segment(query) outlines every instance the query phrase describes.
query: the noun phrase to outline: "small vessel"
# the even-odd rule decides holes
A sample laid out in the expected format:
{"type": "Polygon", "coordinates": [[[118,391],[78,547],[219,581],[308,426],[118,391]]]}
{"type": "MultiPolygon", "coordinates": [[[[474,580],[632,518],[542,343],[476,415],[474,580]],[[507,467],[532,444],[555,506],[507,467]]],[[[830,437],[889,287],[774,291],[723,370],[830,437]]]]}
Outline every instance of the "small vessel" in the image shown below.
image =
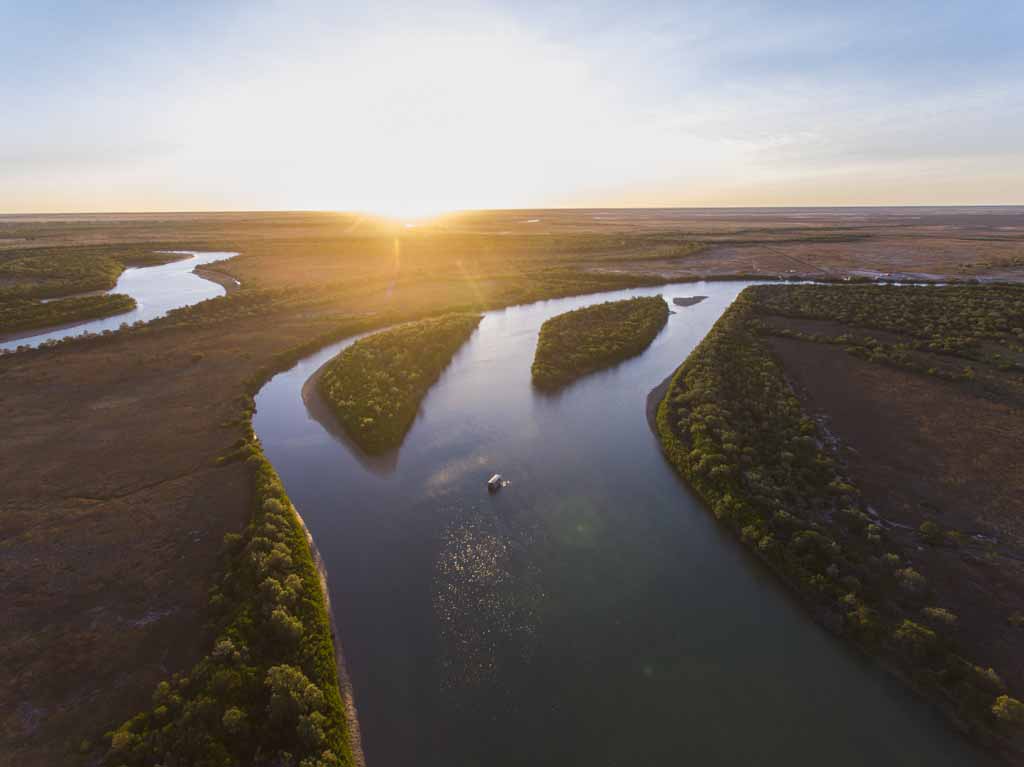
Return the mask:
{"type": "Polygon", "coordinates": [[[493,493],[498,491],[503,486],[502,475],[496,473],[487,480],[487,487],[489,492],[493,493]]]}

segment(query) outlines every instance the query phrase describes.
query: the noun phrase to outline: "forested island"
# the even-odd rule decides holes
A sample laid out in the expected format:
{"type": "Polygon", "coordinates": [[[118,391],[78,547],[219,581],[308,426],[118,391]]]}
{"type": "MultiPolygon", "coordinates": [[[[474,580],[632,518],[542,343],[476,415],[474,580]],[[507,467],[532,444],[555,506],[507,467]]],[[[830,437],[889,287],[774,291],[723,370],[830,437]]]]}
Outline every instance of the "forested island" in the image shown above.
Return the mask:
{"type": "Polygon", "coordinates": [[[345,349],[325,367],[318,384],[320,392],[346,432],[357,445],[367,453],[380,453],[398,447],[413,424],[421,401],[457,352],[482,319],[480,314],[450,314],[406,324],[361,339],[345,349]]]}
{"type": "Polygon", "coordinates": [[[662,296],[634,298],[589,306],[559,315],[545,322],[541,328],[532,368],[533,384],[543,390],[556,390],[588,374],[608,367],[639,354],[647,348],[667,322],[670,311],[662,296]]]}
{"type": "Polygon", "coordinates": [[[1018,427],[1024,392],[1024,291],[1016,287],[757,286],[745,290],[675,375],[658,412],[657,427],[667,457],[718,518],[800,595],[817,618],[905,679],[981,742],[1019,750],[1024,707],[1020,702],[1021,656],[1024,592],[1020,566],[1019,477],[982,469],[977,454],[995,466],[1014,457],[995,454],[1018,427]]]}

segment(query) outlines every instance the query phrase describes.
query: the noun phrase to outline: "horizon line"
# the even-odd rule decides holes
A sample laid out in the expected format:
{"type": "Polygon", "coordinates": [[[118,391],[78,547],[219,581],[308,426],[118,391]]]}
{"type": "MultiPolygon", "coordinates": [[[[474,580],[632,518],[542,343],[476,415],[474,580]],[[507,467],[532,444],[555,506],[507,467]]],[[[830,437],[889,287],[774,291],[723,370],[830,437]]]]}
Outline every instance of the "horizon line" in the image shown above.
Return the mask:
{"type": "Polygon", "coordinates": [[[565,206],[486,208],[460,208],[425,216],[397,216],[355,209],[310,208],[252,209],[179,209],[46,211],[18,212],[0,212],[0,218],[47,216],[191,215],[274,214],[290,213],[295,214],[310,214],[314,213],[369,216],[384,219],[407,219],[428,220],[456,214],[546,211],[680,211],[807,210],[865,210],[898,209],[973,208],[1024,208],[1024,202],[1010,203],[911,203],[889,204],[880,203],[841,205],[719,205],[697,206],[691,205],[613,206],[565,206]]]}

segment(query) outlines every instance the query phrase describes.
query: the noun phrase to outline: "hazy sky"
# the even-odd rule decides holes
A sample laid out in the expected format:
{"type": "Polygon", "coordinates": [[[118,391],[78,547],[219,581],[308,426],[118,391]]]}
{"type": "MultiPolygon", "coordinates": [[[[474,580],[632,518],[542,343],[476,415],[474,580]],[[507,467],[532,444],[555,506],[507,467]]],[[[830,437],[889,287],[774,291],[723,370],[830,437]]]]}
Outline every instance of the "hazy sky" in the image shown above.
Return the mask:
{"type": "Polygon", "coordinates": [[[1024,2],[752,2],[586,3],[190,2],[63,2],[0,0],[0,212],[238,209],[356,209],[409,214],[464,207],[1024,203],[1024,2]]]}

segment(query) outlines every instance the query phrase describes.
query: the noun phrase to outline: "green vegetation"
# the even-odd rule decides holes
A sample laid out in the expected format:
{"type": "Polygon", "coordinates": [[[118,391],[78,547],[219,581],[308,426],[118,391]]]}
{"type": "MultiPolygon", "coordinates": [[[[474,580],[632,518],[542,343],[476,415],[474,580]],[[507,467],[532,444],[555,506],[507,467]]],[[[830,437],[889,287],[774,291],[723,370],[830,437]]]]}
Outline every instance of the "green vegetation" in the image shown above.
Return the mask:
{"type": "Polygon", "coordinates": [[[138,248],[113,248],[109,246],[79,246],[75,247],[44,247],[0,252],[0,300],[59,297],[74,293],[109,290],[114,287],[118,278],[125,268],[131,266],[154,266],[182,259],[182,254],[153,252],[138,248]]]}
{"type": "Polygon", "coordinates": [[[992,364],[1004,370],[1024,368],[1020,355],[1024,352],[1024,289],[1014,286],[940,286],[922,287],[878,286],[813,286],[801,285],[775,289],[762,285],[752,290],[763,311],[783,317],[829,321],[852,327],[875,329],[907,338],[893,345],[863,334],[820,335],[810,339],[841,344],[862,356],[935,373],[915,363],[915,352],[939,354],[992,364]]]}
{"type": "Polygon", "coordinates": [[[107,291],[113,288],[124,269],[129,266],[155,266],[183,258],[180,254],[117,249],[106,246],[46,247],[0,252],[0,334],[75,323],[111,316],[132,310],[135,306],[134,300],[124,295],[94,295],[74,296],[44,303],[42,299],[55,298],[72,294],[107,291]]]}
{"type": "Polygon", "coordinates": [[[16,299],[0,302],[0,333],[4,333],[56,326],[116,315],[130,311],[136,307],[136,301],[129,296],[118,294],[102,294],[98,295],[77,297],[45,302],[26,299],[16,299]]]}
{"type": "Polygon", "coordinates": [[[339,688],[330,622],[306,533],[277,476],[251,433],[239,446],[233,457],[245,457],[254,477],[254,512],[245,533],[225,537],[225,571],[219,585],[211,590],[209,604],[216,635],[212,651],[186,675],[176,675],[156,688],[151,709],[130,719],[109,735],[111,746],[104,763],[113,767],[124,765],[185,764],[207,767],[232,765],[275,764],[302,767],[335,767],[352,764],[351,744],[339,688]]]}
{"type": "Polygon", "coordinates": [[[540,388],[549,390],[560,388],[585,375],[606,368],[643,352],[650,344],[667,322],[669,311],[668,305],[661,296],[635,298],[585,307],[556,316],[545,322],[541,328],[532,369],[533,383],[540,388]]]}
{"type": "Polygon", "coordinates": [[[474,314],[451,314],[406,324],[362,339],[349,346],[327,365],[319,381],[319,389],[346,432],[361,448],[370,453],[379,453],[399,446],[414,422],[421,401],[455,354],[479,324],[482,316],[474,314]]]}
{"type": "Polygon", "coordinates": [[[33,250],[0,263],[0,298],[46,298],[81,292],[108,290],[113,287],[124,268],[123,263],[99,251],[92,249],[44,249],[40,252],[33,250]]]}
{"type": "Polygon", "coordinates": [[[915,327],[927,344],[954,336],[957,350],[972,352],[978,339],[1016,335],[1006,305],[983,296],[959,296],[956,289],[934,288],[764,287],[746,289],[676,373],[658,412],[658,431],[666,455],[722,523],[734,531],[748,547],[799,593],[820,621],[904,675],[983,739],[993,736],[1019,713],[998,675],[967,660],[950,634],[957,616],[934,604],[940,597],[871,512],[833,454],[827,435],[806,415],[767,345],[761,309],[829,320],[842,312],[856,312],[860,321],[888,327],[915,327]],[[941,304],[943,293],[970,304],[968,328],[941,304]],[[889,297],[909,300],[912,310],[907,310],[889,297]]]}

